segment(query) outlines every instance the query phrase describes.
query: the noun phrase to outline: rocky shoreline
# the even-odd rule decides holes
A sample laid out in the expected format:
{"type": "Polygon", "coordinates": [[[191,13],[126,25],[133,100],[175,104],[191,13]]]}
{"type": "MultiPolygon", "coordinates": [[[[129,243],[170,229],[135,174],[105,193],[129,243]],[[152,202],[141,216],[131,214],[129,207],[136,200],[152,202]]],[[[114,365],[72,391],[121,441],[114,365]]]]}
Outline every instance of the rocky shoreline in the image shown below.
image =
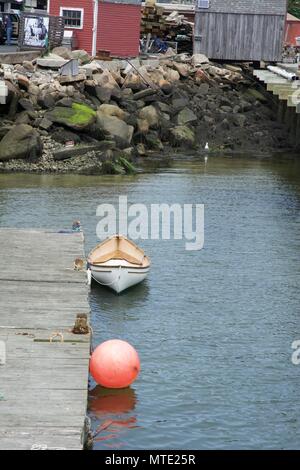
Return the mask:
{"type": "Polygon", "coordinates": [[[4,79],[9,93],[6,105],[0,105],[0,172],[72,173],[87,174],[113,174],[134,173],[136,159],[146,161],[157,155],[164,159],[178,152],[202,153],[207,142],[211,152],[234,153],[273,153],[290,148],[285,128],[276,121],[276,107],[268,94],[259,90],[247,71],[237,66],[211,63],[205,56],[174,55],[170,52],[150,59],[135,59],[131,61],[115,60],[106,62],[94,60],[83,51],[72,52],[64,48],[58,48],[49,56],[14,66],[2,64],[0,70],[0,78],[4,79]],[[76,75],[65,75],[61,71],[71,58],[78,67],[76,75]]]}

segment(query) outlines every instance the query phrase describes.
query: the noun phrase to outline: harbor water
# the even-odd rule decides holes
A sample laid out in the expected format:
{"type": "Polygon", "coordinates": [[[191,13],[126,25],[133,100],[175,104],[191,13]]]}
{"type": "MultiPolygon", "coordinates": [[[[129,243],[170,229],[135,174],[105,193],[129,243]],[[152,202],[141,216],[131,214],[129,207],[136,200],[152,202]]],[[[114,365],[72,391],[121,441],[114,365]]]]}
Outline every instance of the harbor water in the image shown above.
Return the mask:
{"type": "Polygon", "coordinates": [[[0,175],[0,227],[36,227],[57,230],[70,227],[74,219],[80,219],[84,229],[86,253],[97,243],[96,227],[99,220],[95,210],[102,203],[118,204],[119,195],[127,196],[128,203],[159,204],[205,204],[205,240],[203,250],[185,251],[185,240],[141,240],[136,242],[151,256],[152,265],[148,280],[119,296],[106,288],[93,285],[90,295],[94,346],[107,339],[120,338],[130,342],[138,351],[141,362],[141,372],[137,381],[128,390],[103,390],[90,379],[89,413],[93,430],[97,430],[94,449],[300,449],[300,419],[299,396],[300,366],[292,363],[292,343],[300,338],[299,239],[300,219],[300,164],[292,160],[211,158],[206,165],[198,158],[175,161],[167,167],[134,176],[24,175],[0,175]]]}

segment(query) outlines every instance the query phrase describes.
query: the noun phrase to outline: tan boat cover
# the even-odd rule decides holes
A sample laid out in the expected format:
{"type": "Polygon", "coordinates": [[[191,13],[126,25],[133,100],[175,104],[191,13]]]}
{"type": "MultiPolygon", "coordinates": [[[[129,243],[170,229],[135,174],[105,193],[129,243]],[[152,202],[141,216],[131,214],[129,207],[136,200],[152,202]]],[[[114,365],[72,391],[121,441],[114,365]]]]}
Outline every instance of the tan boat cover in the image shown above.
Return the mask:
{"type": "Polygon", "coordinates": [[[95,247],[90,254],[88,260],[92,264],[101,264],[107,262],[111,260],[119,259],[124,260],[131,264],[145,267],[150,265],[150,260],[145,254],[143,250],[136,245],[125,237],[120,235],[115,235],[95,247]]]}

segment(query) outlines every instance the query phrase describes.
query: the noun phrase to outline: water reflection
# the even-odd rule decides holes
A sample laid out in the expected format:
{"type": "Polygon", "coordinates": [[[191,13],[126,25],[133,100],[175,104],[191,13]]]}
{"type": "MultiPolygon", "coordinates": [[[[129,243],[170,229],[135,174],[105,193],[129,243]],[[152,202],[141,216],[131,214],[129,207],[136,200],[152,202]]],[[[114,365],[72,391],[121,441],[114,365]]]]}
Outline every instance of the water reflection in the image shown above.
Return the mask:
{"type": "Polygon", "coordinates": [[[114,414],[127,413],[135,409],[135,407],[137,400],[135,390],[129,387],[124,389],[108,389],[98,385],[89,392],[89,408],[92,414],[99,419],[108,414],[114,414]]]}
{"type": "Polygon", "coordinates": [[[89,413],[92,423],[92,428],[94,439],[94,447],[97,448],[97,443],[101,443],[101,446],[119,448],[123,446],[122,439],[122,434],[129,429],[137,428],[137,417],[131,413],[135,408],[137,401],[136,393],[133,389],[129,387],[125,389],[107,389],[98,385],[89,392],[89,413]]]}
{"type": "Polygon", "coordinates": [[[93,306],[101,308],[101,313],[105,312],[110,313],[115,310],[119,311],[119,309],[129,311],[134,310],[142,304],[146,302],[149,296],[149,281],[147,279],[141,283],[134,286],[120,294],[116,294],[113,290],[108,287],[102,286],[93,281],[90,294],[90,301],[93,306]]]}

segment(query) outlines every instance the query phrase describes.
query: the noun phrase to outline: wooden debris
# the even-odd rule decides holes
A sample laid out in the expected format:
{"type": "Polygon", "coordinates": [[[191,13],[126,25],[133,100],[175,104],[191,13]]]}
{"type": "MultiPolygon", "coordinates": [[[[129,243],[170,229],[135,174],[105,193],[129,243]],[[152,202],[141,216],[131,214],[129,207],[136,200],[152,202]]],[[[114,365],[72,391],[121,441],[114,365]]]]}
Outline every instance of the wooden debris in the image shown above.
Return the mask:
{"type": "Polygon", "coordinates": [[[62,76],[58,77],[58,80],[60,84],[67,84],[86,80],[86,75],[85,73],[81,73],[75,76],[69,75],[71,76],[62,76]]]}
{"type": "MultiPolygon", "coordinates": [[[[150,34],[152,38],[159,38],[168,42],[173,42],[179,40],[182,47],[181,48],[180,52],[187,51],[192,49],[193,33],[193,23],[187,21],[184,15],[180,14],[176,11],[169,13],[163,6],[151,5],[146,5],[142,7],[141,32],[142,37],[150,34]]],[[[147,44],[149,41],[147,38],[147,44]]]]}

